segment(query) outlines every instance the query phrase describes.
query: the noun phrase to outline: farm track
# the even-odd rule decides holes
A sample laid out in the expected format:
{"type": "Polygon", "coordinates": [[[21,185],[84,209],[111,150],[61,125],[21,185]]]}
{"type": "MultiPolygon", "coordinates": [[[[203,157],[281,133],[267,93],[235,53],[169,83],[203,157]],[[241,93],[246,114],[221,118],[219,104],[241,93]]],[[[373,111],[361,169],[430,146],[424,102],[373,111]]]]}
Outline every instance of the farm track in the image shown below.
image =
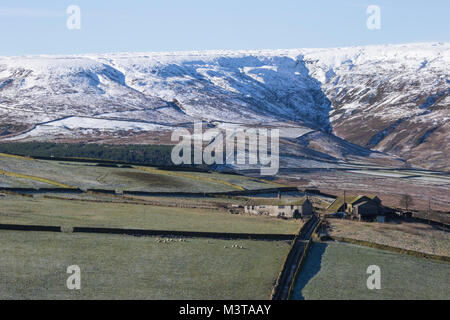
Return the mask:
{"type": "Polygon", "coordinates": [[[290,287],[295,279],[295,275],[302,257],[306,254],[307,245],[308,241],[311,237],[313,232],[317,225],[319,221],[318,217],[314,216],[301,228],[299,234],[295,239],[290,252],[287,257],[282,271],[281,272],[276,285],[273,292],[272,300],[287,300],[289,296],[290,287]]]}

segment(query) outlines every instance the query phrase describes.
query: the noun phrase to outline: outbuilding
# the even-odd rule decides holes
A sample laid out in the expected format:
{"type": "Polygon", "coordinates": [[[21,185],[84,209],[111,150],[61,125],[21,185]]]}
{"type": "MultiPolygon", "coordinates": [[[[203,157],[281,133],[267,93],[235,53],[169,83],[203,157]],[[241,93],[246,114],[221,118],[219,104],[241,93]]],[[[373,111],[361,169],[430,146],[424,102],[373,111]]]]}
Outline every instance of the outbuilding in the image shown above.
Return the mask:
{"type": "Polygon", "coordinates": [[[273,217],[290,218],[305,218],[310,217],[313,213],[313,207],[311,201],[306,197],[297,200],[265,199],[252,199],[247,202],[244,208],[246,213],[257,215],[264,215],[273,217]]]}
{"type": "Polygon", "coordinates": [[[365,221],[375,221],[384,222],[384,218],[385,216],[383,207],[380,199],[376,196],[357,195],[359,196],[347,197],[339,197],[328,207],[327,211],[328,213],[343,212],[347,213],[348,217],[354,220],[365,221]]]}

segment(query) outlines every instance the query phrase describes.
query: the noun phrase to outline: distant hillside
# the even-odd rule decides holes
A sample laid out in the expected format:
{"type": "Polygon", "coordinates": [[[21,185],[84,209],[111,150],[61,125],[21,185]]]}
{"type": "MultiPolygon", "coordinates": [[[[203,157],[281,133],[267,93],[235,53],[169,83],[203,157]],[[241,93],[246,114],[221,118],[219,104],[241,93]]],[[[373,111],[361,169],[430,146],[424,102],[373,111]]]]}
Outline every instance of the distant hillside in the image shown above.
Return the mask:
{"type": "Polygon", "coordinates": [[[300,141],[292,141],[308,132],[332,133],[343,140],[336,139],[328,140],[339,144],[334,147],[319,144],[323,139],[311,142],[306,157],[316,152],[330,151],[333,160],[344,160],[348,150],[343,153],[341,143],[353,143],[365,149],[350,147],[361,159],[372,153],[370,149],[385,153],[396,162],[396,157],[405,158],[409,165],[450,171],[448,159],[450,152],[449,140],[450,44],[425,43],[344,48],[246,51],[216,51],[169,53],[130,53],[60,56],[0,57],[0,134],[3,140],[158,144],[167,144],[172,130],[179,127],[189,127],[194,121],[203,120],[213,127],[224,128],[236,125],[262,125],[303,131],[296,136],[285,134],[284,146],[300,143],[296,148],[303,148],[300,141]]]}

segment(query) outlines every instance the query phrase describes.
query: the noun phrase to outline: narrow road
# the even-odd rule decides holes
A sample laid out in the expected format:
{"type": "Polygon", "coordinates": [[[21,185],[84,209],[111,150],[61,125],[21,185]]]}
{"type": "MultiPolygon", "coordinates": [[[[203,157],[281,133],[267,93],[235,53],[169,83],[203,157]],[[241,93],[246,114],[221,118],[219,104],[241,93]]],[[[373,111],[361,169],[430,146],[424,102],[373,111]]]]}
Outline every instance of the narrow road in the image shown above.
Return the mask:
{"type": "Polygon", "coordinates": [[[273,293],[272,300],[288,300],[289,290],[291,283],[295,280],[294,278],[295,272],[302,256],[305,250],[307,242],[311,237],[314,230],[319,220],[316,216],[313,216],[302,228],[299,233],[299,235],[295,238],[293,246],[286,259],[285,264],[273,293]]]}

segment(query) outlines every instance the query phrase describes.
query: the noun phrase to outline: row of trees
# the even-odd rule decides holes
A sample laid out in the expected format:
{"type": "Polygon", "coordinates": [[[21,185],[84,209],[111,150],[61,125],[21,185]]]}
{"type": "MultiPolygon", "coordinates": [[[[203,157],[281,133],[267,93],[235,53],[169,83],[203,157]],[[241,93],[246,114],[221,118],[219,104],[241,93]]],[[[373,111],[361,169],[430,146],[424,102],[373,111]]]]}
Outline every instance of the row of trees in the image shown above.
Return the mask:
{"type": "Polygon", "coordinates": [[[0,143],[0,152],[24,156],[37,157],[75,158],[93,158],[97,159],[118,161],[122,162],[151,165],[168,166],[172,165],[171,158],[171,153],[172,147],[167,145],[116,145],[94,144],[72,143],[29,142],[22,143],[0,143]]]}

